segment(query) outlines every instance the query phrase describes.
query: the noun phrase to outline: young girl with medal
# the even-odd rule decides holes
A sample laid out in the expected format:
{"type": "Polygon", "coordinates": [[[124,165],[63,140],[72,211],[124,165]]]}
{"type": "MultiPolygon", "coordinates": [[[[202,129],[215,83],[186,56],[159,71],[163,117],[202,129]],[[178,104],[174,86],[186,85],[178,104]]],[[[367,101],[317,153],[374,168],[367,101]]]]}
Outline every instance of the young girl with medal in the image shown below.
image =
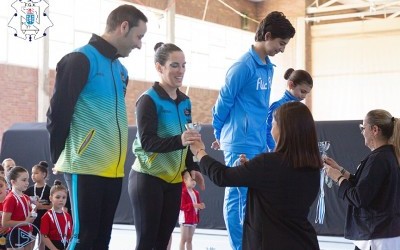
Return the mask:
{"type": "Polygon", "coordinates": [[[41,226],[40,231],[42,235],[42,238],[47,250],[62,250],[67,249],[68,243],[71,238],[72,232],[72,220],[70,214],[62,209],[65,207],[67,199],[67,194],[68,192],[66,187],[62,185],[60,181],[55,181],[54,185],[50,191],[50,200],[52,204],[52,208],[45,213],[41,219],[41,226]]]}
{"type": "Polygon", "coordinates": [[[199,210],[205,209],[205,205],[202,201],[201,203],[199,193],[195,188],[196,182],[191,176],[189,170],[184,170],[182,173],[183,184],[182,185],[181,204],[180,208],[179,221],[181,232],[180,250],[193,248],[192,244],[192,240],[196,227],[199,222],[199,210]]]}
{"type": "Polygon", "coordinates": [[[5,227],[10,227],[6,240],[6,246],[9,250],[13,249],[24,250],[32,250],[34,245],[34,237],[31,236],[33,226],[32,225],[33,221],[35,220],[34,211],[31,212],[31,205],[30,198],[23,193],[27,188],[29,184],[29,173],[25,168],[17,166],[11,169],[8,173],[7,179],[8,179],[11,185],[11,190],[7,195],[3,203],[2,226],[5,227]],[[23,241],[24,242],[23,246],[19,247],[23,241]]]}
{"type": "MultiPolygon", "coordinates": [[[[36,208],[37,216],[33,224],[37,227],[33,229],[33,235],[36,236],[40,227],[41,218],[48,210],[52,208],[49,198],[50,194],[50,186],[46,184],[46,179],[48,175],[48,169],[47,171],[48,166],[47,162],[42,161],[32,167],[32,173],[31,178],[35,185],[30,186],[24,193],[30,197],[32,202],[36,208]]],[[[45,246],[42,240],[38,250],[44,250],[45,246]]]]}
{"type": "Polygon", "coordinates": [[[8,228],[2,226],[1,221],[3,210],[3,203],[7,194],[7,183],[4,177],[5,176],[0,176],[0,250],[6,250],[6,237],[8,230],[8,228]]]}

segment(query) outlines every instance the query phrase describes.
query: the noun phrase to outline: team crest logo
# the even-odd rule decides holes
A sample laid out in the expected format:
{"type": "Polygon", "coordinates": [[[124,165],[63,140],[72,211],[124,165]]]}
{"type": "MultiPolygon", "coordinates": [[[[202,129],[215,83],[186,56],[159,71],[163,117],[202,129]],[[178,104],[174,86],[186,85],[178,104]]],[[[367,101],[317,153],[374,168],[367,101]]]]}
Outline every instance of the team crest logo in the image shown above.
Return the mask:
{"type": "Polygon", "coordinates": [[[190,116],[191,114],[191,109],[187,108],[185,108],[184,111],[185,116],[190,116]]]}
{"type": "Polygon", "coordinates": [[[44,0],[16,0],[11,6],[14,8],[15,12],[13,16],[7,26],[15,30],[14,36],[24,39],[24,40],[29,39],[31,42],[33,37],[36,40],[42,37],[47,35],[46,31],[49,27],[53,26],[53,24],[45,11],[49,7],[48,3],[44,0]]]}

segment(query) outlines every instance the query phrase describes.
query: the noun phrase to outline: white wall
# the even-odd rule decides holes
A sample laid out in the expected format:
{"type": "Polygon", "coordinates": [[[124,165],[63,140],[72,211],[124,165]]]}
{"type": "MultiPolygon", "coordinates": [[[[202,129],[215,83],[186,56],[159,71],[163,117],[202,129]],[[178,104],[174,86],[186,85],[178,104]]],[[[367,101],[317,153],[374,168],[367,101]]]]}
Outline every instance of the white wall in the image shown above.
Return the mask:
{"type": "Polygon", "coordinates": [[[316,120],[346,120],[363,119],[366,113],[372,109],[386,109],[396,117],[400,116],[399,100],[400,86],[400,19],[381,19],[335,24],[312,26],[312,71],[314,80],[313,97],[313,113],[316,120]]]}

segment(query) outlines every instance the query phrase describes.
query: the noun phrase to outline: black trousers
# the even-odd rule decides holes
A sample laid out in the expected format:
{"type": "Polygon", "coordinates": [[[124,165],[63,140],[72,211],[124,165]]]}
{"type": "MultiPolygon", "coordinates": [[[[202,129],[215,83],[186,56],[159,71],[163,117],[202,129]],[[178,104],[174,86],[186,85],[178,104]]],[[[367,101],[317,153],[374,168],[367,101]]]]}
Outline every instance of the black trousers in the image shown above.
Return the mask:
{"type": "Polygon", "coordinates": [[[167,249],[168,242],[178,219],[180,207],[182,187],[182,183],[172,184],[166,182],[159,178],[131,170],[129,177],[128,190],[133,208],[134,222],[136,230],[137,239],[136,244],[136,250],[163,250],[167,249]]]}
{"type": "MultiPolygon", "coordinates": [[[[108,178],[91,175],[76,175],[77,178],[76,189],[73,188],[73,180],[71,174],[64,174],[64,177],[67,183],[69,189],[72,208],[74,229],[77,222],[79,225],[79,233],[77,236],[79,240],[78,244],[70,250],[108,250],[109,243],[111,238],[112,227],[115,213],[120,197],[122,186],[122,178],[108,178]],[[78,213],[74,210],[77,206],[78,213]]],[[[73,238],[69,244],[73,244],[73,238]]],[[[74,230],[72,234],[77,234],[74,230]]]]}

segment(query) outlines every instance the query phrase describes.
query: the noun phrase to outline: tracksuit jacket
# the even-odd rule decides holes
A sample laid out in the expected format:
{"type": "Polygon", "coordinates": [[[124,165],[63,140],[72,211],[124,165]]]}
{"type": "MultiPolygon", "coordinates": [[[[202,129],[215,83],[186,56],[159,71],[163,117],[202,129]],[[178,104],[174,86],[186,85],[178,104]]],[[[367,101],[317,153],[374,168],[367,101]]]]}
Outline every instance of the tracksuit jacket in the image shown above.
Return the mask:
{"type": "MultiPolygon", "coordinates": [[[[198,224],[199,222],[199,210],[195,208],[194,208],[193,204],[194,204],[189,192],[183,182],[182,190],[180,211],[179,220],[180,225],[181,224],[198,224]]],[[[201,203],[199,193],[196,189],[192,189],[194,194],[196,197],[197,204],[201,203]]]]}
{"type": "Polygon", "coordinates": [[[169,183],[178,183],[182,182],[181,172],[186,168],[190,170],[198,169],[198,165],[193,162],[193,155],[187,147],[182,145],[181,139],[181,135],[186,129],[184,124],[192,122],[191,111],[191,103],[189,98],[178,89],[176,100],[171,99],[157,81],[152,88],[148,90],[137,100],[143,104],[137,106],[136,114],[142,116],[146,116],[146,119],[137,119],[138,123],[137,125],[138,129],[136,138],[133,143],[133,151],[136,156],[135,162],[132,167],[133,170],[160,178],[169,183]]]}
{"type": "Polygon", "coordinates": [[[125,100],[125,94],[128,82],[128,76],[126,68],[119,61],[117,51],[112,45],[99,36],[93,35],[88,44],[63,57],[57,65],[57,73],[55,89],[47,115],[48,119],[47,128],[50,134],[50,145],[52,161],[56,163],[55,170],[66,173],[93,175],[116,178],[124,176],[124,165],[127,151],[128,127],[125,100]]]}
{"type": "Polygon", "coordinates": [[[288,102],[295,101],[301,101],[300,99],[294,96],[287,90],[286,90],[282,98],[279,100],[271,104],[268,111],[267,122],[267,143],[268,151],[271,152],[274,150],[275,146],[275,142],[272,136],[271,131],[272,127],[273,115],[276,109],[288,102]]]}
{"type": "Polygon", "coordinates": [[[215,105],[213,108],[213,119],[212,124],[214,128],[214,134],[216,139],[220,140],[220,144],[223,150],[231,152],[238,152],[250,154],[258,154],[266,151],[266,119],[269,105],[272,79],[275,65],[271,63],[268,57],[265,58],[266,64],[262,62],[258,55],[252,47],[249,51],[242,56],[227,72],[225,85],[221,89],[215,105]]]}
{"type": "MultiPolygon", "coordinates": [[[[269,56],[265,57],[266,64],[263,62],[252,46],[238,61],[231,66],[226,75],[225,84],[221,89],[217,100],[213,110],[213,124],[215,138],[219,140],[221,148],[224,150],[224,154],[226,165],[231,167],[240,153],[246,154],[250,159],[256,155],[266,151],[266,138],[267,130],[266,121],[270,98],[271,87],[274,70],[274,66],[269,59],[269,56]]],[[[240,250],[242,245],[242,228],[243,216],[245,209],[247,188],[243,187],[227,187],[225,191],[224,208],[224,219],[227,227],[229,239],[232,249],[240,250]]]]}

